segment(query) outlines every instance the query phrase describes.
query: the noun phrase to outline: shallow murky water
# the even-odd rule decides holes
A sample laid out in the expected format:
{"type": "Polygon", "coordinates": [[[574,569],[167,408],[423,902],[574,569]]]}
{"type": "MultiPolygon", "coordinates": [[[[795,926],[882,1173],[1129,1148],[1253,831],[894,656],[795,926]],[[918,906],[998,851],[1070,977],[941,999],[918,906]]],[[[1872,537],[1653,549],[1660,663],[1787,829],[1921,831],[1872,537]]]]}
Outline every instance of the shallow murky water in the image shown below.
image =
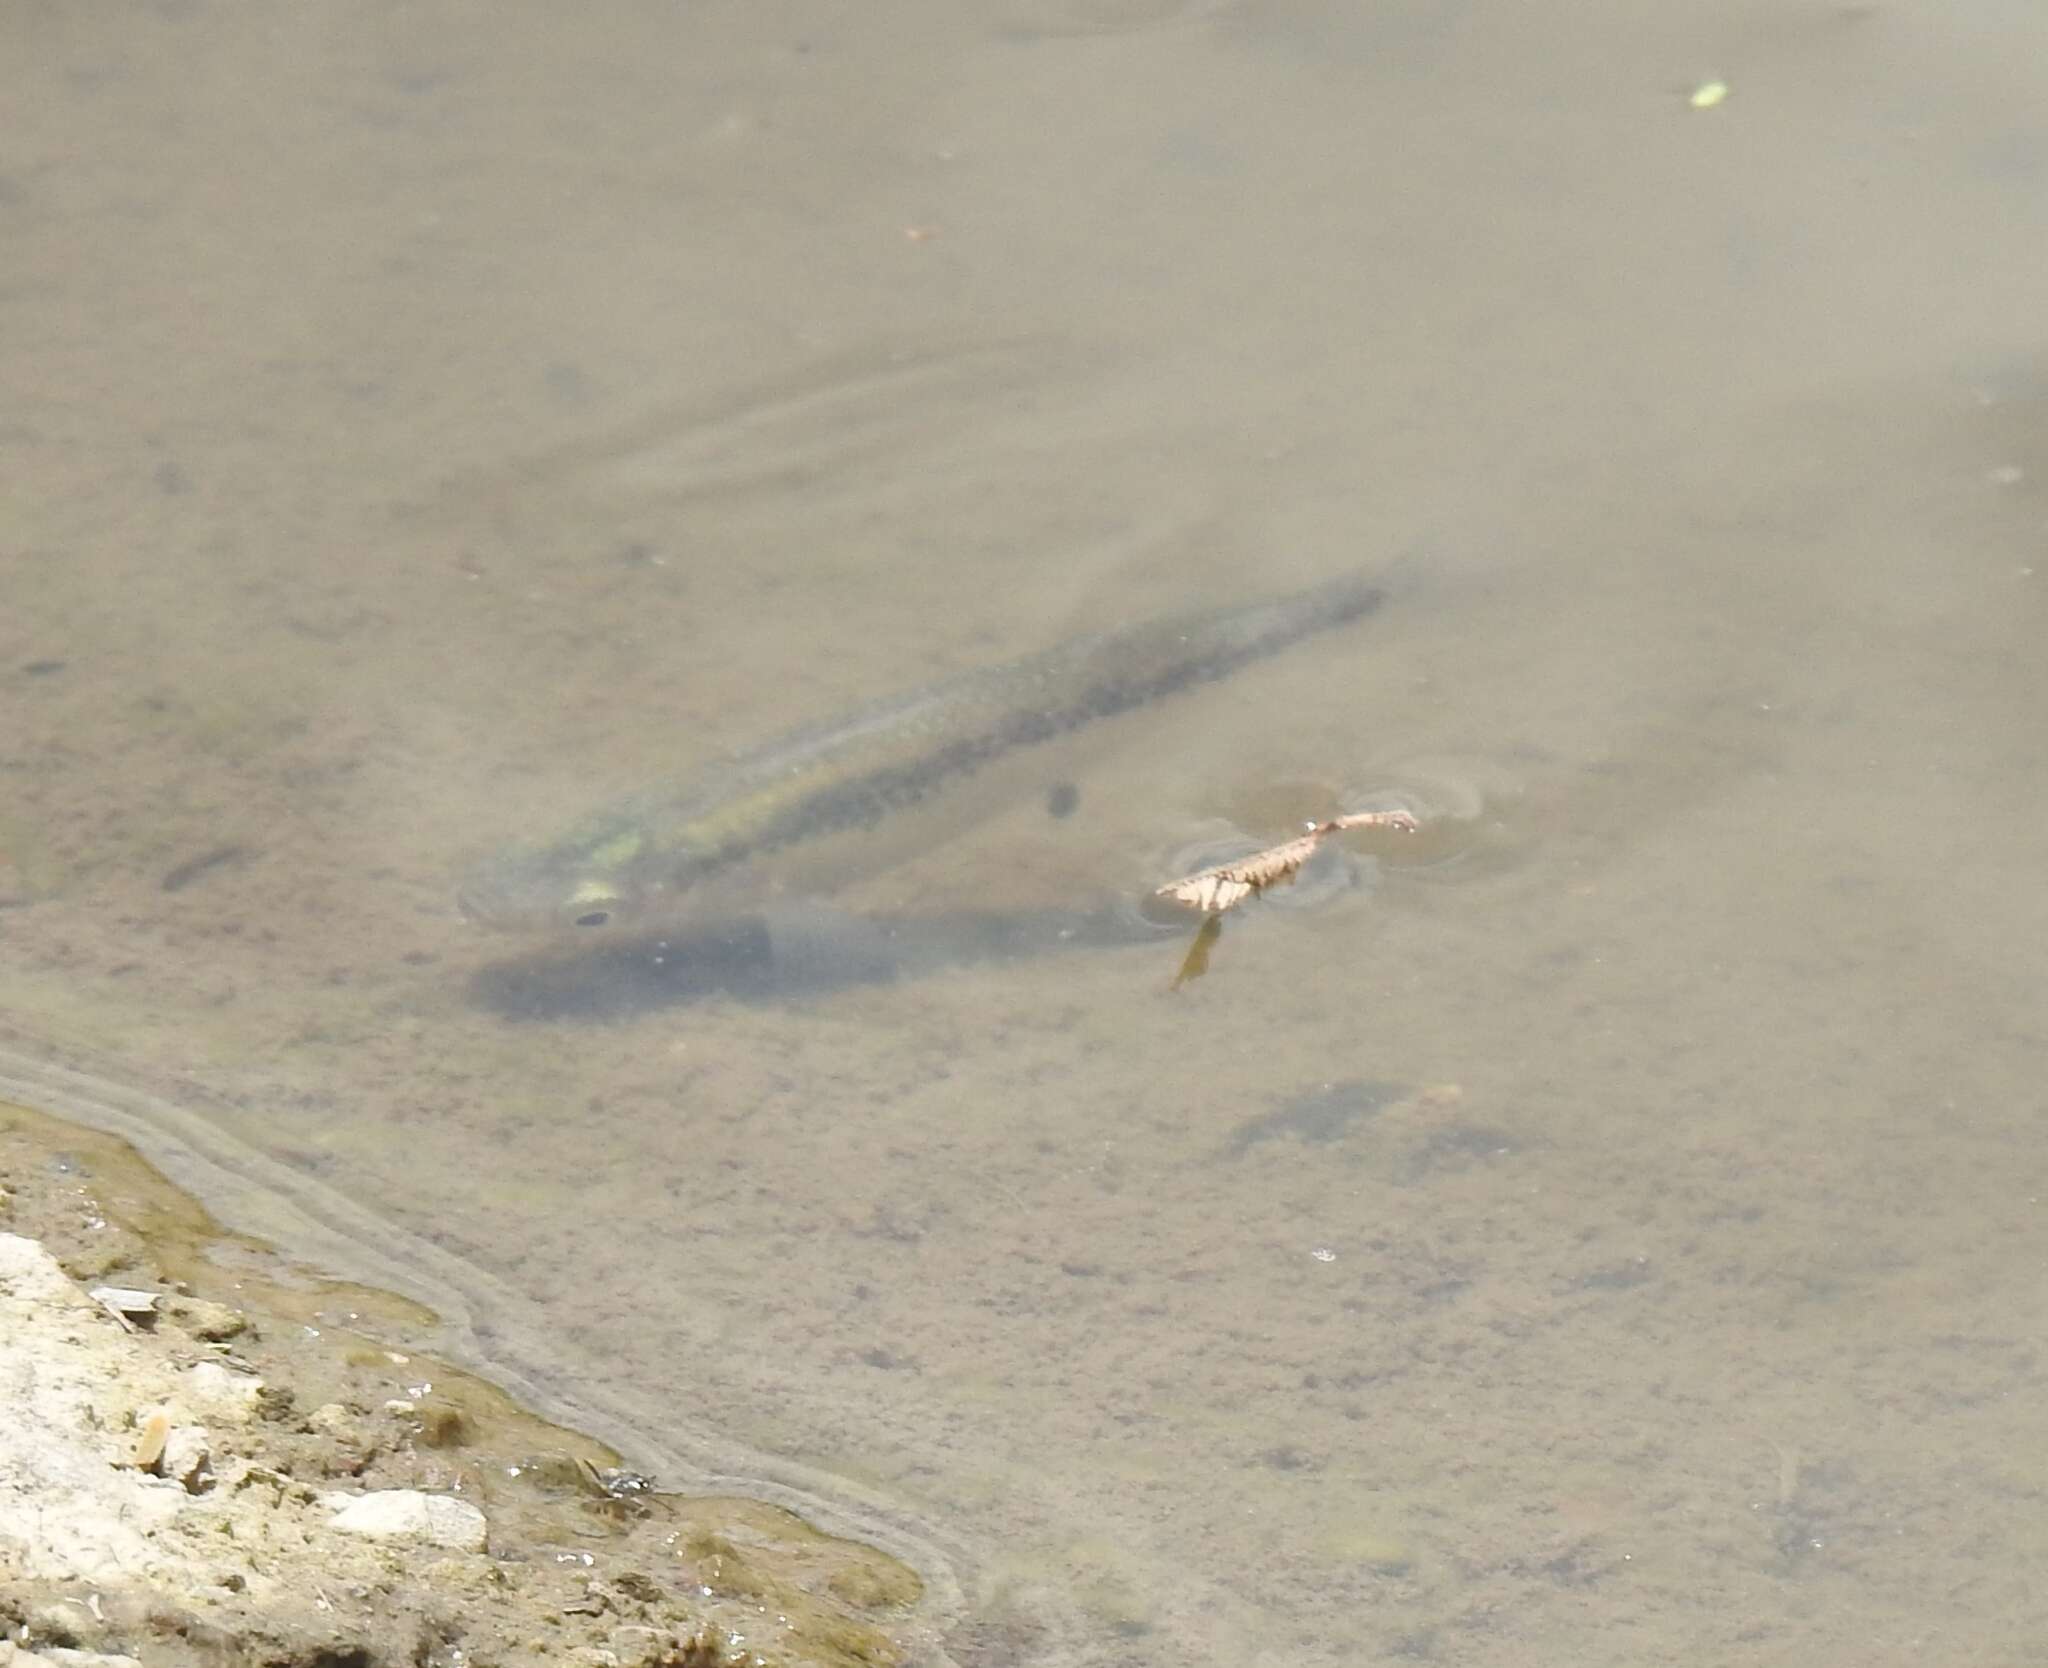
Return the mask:
{"type": "Polygon", "coordinates": [[[683,6],[12,8],[0,36],[11,142],[0,172],[0,993],[4,1092],[138,1130],[234,1219],[429,1296],[482,1357],[671,1476],[734,1475],[910,1550],[935,1577],[933,1623],[961,1662],[2028,1661],[2041,1634],[2042,989],[2047,375],[2040,352],[2048,29],[2024,6],[1641,6],[1092,0],[826,8],[748,2],[683,6]],[[901,869],[652,971],[631,953],[489,935],[453,908],[463,864],[640,786],[885,692],[1202,601],[1271,594],[1362,566],[1390,575],[1379,616],[1127,720],[1071,777],[901,869]],[[1262,838],[1387,792],[1455,816],[1456,838],[1380,854],[1232,923],[1206,979],[1168,991],[1181,946],[1098,914],[1221,836],[1262,838]]]}

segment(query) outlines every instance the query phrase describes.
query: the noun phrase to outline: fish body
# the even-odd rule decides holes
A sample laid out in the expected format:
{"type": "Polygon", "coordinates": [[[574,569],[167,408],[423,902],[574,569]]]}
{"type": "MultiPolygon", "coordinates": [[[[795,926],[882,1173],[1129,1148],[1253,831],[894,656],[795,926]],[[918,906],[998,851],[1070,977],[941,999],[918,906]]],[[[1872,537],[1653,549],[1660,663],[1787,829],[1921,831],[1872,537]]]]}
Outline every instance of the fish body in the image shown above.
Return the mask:
{"type": "Polygon", "coordinates": [[[547,845],[512,847],[473,871],[459,893],[464,914],[489,926],[594,928],[670,918],[699,897],[742,900],[770,892],[826,891],[887,867],[909,855],[888,833],[910,810],[945,809],[1000,763],[1133,709],[1224,676],[1310,636],[1375,612],[1385,593],[1362,577],[1351,576],[1290,596],[1094,634],[1013,662],[948,678],[795,731],[680,781],[633,796],[596,814],[547,845]]]}

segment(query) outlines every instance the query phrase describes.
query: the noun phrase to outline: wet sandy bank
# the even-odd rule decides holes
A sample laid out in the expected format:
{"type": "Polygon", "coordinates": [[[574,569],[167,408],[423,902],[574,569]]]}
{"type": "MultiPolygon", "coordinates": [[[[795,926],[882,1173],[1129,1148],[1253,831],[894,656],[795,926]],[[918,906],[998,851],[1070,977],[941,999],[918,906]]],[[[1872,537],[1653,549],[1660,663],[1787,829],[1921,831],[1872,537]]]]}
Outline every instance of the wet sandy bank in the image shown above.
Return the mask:
{"type": "Polygon", "coordinates": [[[877,1550],[815,1531],[789,1512],[753,1501],[672,1496],[596,1442],[532,1416],[491,1386],[407,1346],[433,1319],[403,1298],[327,1280],[220,1226],[119,1140],[0,1103],[0,1377],[10,1414],[0,1432],[0,1616],[10,1648],[64,1662],[78,1651],[157,1664],[296,1663],[883,1664],[920,1659],[909,1618],[920,1590],[917,1575],[877,1550]]]}

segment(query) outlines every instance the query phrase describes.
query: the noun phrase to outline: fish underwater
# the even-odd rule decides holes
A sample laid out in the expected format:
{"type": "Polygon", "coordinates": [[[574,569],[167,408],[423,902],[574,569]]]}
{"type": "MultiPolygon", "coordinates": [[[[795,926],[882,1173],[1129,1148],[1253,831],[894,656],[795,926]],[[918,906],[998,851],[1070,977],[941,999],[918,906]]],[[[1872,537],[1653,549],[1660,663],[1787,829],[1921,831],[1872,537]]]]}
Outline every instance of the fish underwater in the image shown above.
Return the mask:
{"type": "Polygon", "coordinates": [[[964,790],[1003,762],[1110,718],[1223,677],[1317,634],[1375,613],[1386,595],[1380,586],[1354,574],[1287,596],[1092,634],[1007,664],[960,674],[795,731],[675,782],[638,793],[589,817],[553,842],[512,846],[471,871],[459,890],[459,907],[474,922],[507,929],[632,927],[673,921],[704,897],[742,906],[766,897],[825,893],[875,874],[915,854],[898,828],[915,820],[930,845],[936,825],[987,812],[964,790]]]}

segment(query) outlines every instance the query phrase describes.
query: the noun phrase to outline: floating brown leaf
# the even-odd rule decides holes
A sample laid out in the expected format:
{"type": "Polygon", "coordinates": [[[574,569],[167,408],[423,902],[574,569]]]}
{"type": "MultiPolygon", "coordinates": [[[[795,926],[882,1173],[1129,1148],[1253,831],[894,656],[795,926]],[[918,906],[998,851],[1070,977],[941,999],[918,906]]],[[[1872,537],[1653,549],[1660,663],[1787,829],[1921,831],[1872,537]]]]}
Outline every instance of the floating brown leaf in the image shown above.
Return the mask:
{"type": "Polygon", "coordinates": [[[1412,833],[1420,826],[1407,810],[1387,811],[1346,814],[1312,826],[1302,835],[1239,860],[1196,873],[1159,888],[1155,894],[1215,915],[1273,886],[1291,881],[1325,838],[1334,833],[1366,828],[1385,828],[1412,833]]]}

